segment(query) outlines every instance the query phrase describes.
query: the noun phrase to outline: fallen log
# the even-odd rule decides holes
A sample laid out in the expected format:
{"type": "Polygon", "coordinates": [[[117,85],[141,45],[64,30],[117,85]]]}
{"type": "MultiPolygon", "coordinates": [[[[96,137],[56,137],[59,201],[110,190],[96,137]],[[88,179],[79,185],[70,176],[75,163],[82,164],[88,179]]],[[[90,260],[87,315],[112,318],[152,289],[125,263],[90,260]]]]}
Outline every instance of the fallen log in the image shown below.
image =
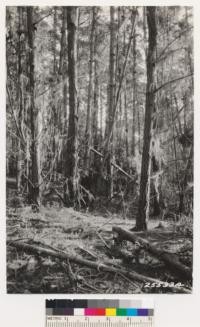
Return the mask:
{"type": "MultiPolygon", "coordinates": [[[[55,251],[51,249],[47,249],[40,246],[30,244],[19,241],[11,241],[7,240],[7,246],[11,246],[17,249],[34,255],[49,256],[63,260],[70,261],[76,264],[86,266],[90,268],[96,269],[100,271],[122,274],[135,281],[146,283],[147,282],[160,284],[161,286],[165,286],[165,282],[160,281],[156,279],[142,275],[138,273],[131,271],[131,272],[124,269],[116,268],[112,266],[112,262],[109,266],[102,262],[96,261],[91,261],[83,258],[78,255],[69,254],[62,251],[55,251]]],[[[188,289],[182,288],[181,289],[173,285],[173,289],[178,291],[182,293],[186,293],[190,294],[190,291],[188,289]]]]}
{"type": "Polygon", "coordinates": [[[191,269],[180,262],[178,258],[175,254],[168,253],[149,243],[147,240],[140,237],[129,231],[128,231],[116,226],[115,225],[112,229],[112,230],[119,235],[122,240],[127,240],[134,243],[136,242],[140,244],[141,244],[142,248],[146,250],[154,256],[165,263],[168,269],[172,271],[187,280],[192,280],[192,273],[191,269]]]}

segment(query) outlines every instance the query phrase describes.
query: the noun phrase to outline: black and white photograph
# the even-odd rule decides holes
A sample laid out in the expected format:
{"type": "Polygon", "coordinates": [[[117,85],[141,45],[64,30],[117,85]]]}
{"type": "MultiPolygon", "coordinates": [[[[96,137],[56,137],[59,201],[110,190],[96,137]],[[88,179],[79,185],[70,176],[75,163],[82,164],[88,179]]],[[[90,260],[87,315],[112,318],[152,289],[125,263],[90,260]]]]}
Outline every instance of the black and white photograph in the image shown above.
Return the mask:
{"type": "Polygon", "coordinates": [[[58,6],[53,6],[6,6],[6,13],[6,225],[7,293],[18,294],[51,294],[163,294],[192,293],[193,273],[193,186],[194,76],[193,39],[193,6],[58,6]]]}

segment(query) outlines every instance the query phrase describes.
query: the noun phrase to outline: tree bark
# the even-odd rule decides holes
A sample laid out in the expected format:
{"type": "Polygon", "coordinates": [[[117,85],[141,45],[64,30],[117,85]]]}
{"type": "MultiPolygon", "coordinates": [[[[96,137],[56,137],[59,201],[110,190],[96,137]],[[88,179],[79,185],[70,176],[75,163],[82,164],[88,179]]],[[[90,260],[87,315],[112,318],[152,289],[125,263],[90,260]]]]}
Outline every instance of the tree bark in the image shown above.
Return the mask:
{"type": "Polygon", "coordinates": [[[191,169],[192,164],[193,150],[193,143],[190,148],[189,156],[184,170],[184,173],[182,181],[180,183],[180,190],[181,188],[180,195],[179,212],[182,213],[184,212],[185,208],[185,202],[184,204],[185,197],[185,193],[187,185],[189,172],[191,169]]]}
{"type": "Polygon", "coordinates": [[[93,87],[94,59],[94,41],[95,35],[96,15],[96,8],[92,6],[92,19],[90,36],[89,41],[90,45],[89,66],[89,78],[88,89],[87,110],[86,122],[85,137],[85,147],[84,164],[84,168],[87,173],[89,172],[90,164],[90,148],[92,140],[92,110],[91,103],[92,105],[93,91],[93,87]]]}
{"type": "MultiPolygon", "coordinates": [[[[153,216],[156,217],[160,215],[161,211],[161,206],[160,208],[161,203],[160,198],[160,179],[161,175],[160,170],[160,160],[158,152],[158,149],[160,149],[160,144],[159,140],[156,136],[155,134],[156,132],[156,128],[153,128],[154,132],[154,137],[152,138],[151,147],[151,173],[150,171],[151,177],[151,184],[153,200],[153,216]]],[[[156,120],[156,112],[154,109],[154,120],[156,120]]]]}
{"type": "Polygon", "coordinates": [[[137,93],[136,95],[137,90],[136,83],[136,31],[134,31],[133,38],[132,50],[133,60],[132,80],[133,85],[131,86],[133,87],[132,94],[132,104],[133,108],[132,115],[132,136],[131,149],[131,153],[134,158],[135,154],[135,141],[136,123],[136,99],[137,93]]]}
{"type": "Polygon", "coordinates": [[[67,69],[67,46],[66,29],[67,13],[67,9],[66,7],[62,7],[62,17],[61,38],[61,48],[60,53],[59,68],[59,72],[62,76],[62,103],[61,124],[61,129],[63,137],[62,147],[61,154],[62,168],[61,168],[64,173],[65,170],[64,151],[65,145],[66,147],[67,132],[67,128],[68,108],[68,95],[67,78],[68,74],[67,69]]]}
{"type": "MultiPolygon", "coordinates": [[[[98,70],[99,66],[97,57],[98,41],[98,35],[97,26],[95,27],[94,46],[94,97],[93,99],[94,107],[92,119],[92,135],[93,145],[95,149],[98,149],[98,118],[99,106],[100,88],[99,81],[98,70]]],[[[97,23],[97,18],[95,18],[95,22],[97,23]]]]}
{"type": "Polygon", "coordinates": [[[136,230],[147,230],[147,223],[149,216],[149,205],[150,181],[151,157],[150,153],[151,149],[150,145],[151,145],[152,120],[152,116],[154,111],[155,103],[155,92],[154,94],[155,86],[155,71],[156,49],[157,32],[156,21],[156,7],[147,7],[147,18],[149,33],[148,47],[147,64],[147,80],[146,93],[145,116],[144,130],[143,141],[143,148],[142,159],[141,172],[140,189],[139,202],[138,213],[136,219],[136,230]]]}
{"type": "Polygon", "coordinates": [[[57,69],[57,61],[56,50],[57,42],[56,38],[57,32],[57,7],[54,7],[53,22],[53,26],[52,45],[53,65],[51,80],[52,80],[51,89],[51,105],[52,125],[52,160],[55,161],[54,168],[55,166],[55,170],[57,170],[57,162],[58,164],[57,151],[58,145],[56,141],[57,137],[58,129],[58,111],[56,97],[56,89],[57,69]]]}
{"type": "Polygon", "coordinates": [[[39,206],[39,196],[38,173],[38,169],[37,146],[37,109],[35,105],[35,66],[34,62],[35,52],[35,45],[34,43],[35,35],[33,19],[33,7],[29,6],[31,7],[27,7],[27,19],[28,39],[29,51],[28,62],[29,70],[28,68],[29,80],[30,104],[29,108],[30,116],[31,143],[30,145],[31,167],[31,171],[29,179],[30,179],[29,188],[29,199],[31,203],[35,206],[39,206]]]}
{"type": "Polygon", "coordinates": [[[125,127],[124,125],[125,129],[125,141],[126,155],[127,161],[128,163],[129,151],[129,142],[128,137],[129,133],[127,132],[129,132],[129,128],[128,119],[129,119],[128,114],[127,95],[127,91],[126,90],[127,86],[127,82],[125,79],[124,85],[125,83],[124,88],[124,119],[125,127]]]}
{"type": "Polygon", "coordinates": [[[115,90],[115,37],[116,39],[115,31],[114,18],[115,10],[113,6],[111,6],[110,9],[110,42],[109,65],[109,76],[108,97],[107,118],[106,122],[105,139],[107,143],[104,150],[105,150],[104,156],[107,173],[107,177],[109,182],[109,196],[112,197],[113,191],[113,184],[112,169],[111,164],[113,153],[113,133],[110,138],[109,142],[107,142],[110,133],[110,129],[113,129],[114,121],[114,116],[115,90]]]}
{"type": "Polygon", "coordinates": [[[115,40],[116,36],[115,34],[114,17],[115,9],[111,5],[110,10],[110,43],[109,62],[109,76],[108,95],[108,102],[107,119],[106,124],[105,139],[107,136],[108,133],[109,135],[109,130],[113,123],[113,113],[114,105],[115,85],[115,40]]]}
{"type": "MultiPolygon", "coordinates": [[[[96,23],[94,41],[94,93],[93,102],[92,123],[92,141],[90,145],[94,147],[97,151],[99,147],[99,143],[101,142],[101,137],[100,126],[98,125],[100,112],[100,87],[98,71],[99,71],[98,54],[98,23],[97,19],[98,9],[96,9],[96,17],[95,19],[96,23]]],[[[99,171],[101,165],[99,162],[99,158],[95,155],[89,158],[91,158],[91,163],[93,167],[94,171],[99,171]]]]}
{"type": "MultiPolygon", "coordinates": [[[[23,123],[22,125],[23,113],[23,94],[22,73],[22,43],[21,38],[22,34],[23,22],[22,16],[23,14],[22,7],[19,6],[18,9],[18,90],[17,94],[19,106],[18,111],[18,122],[19,126],[21,126],[20,130],[21,130],[23,123]]],[[[23,183],[24,156],[23,153],[24,148],[23,143],[23,141],[20,136],[18,139],[18,144],[17,165],[17,188],[19,193],[22,191],[23,183]]]]}
{"type": "Polygon", "coordinates": [[[64,196],[65,202],[68,203],[68,206],[75,204],[78,190],[78,132],[78,116],[77,93],[77,71],[76,66],[77,62],[77,29],[78,7],[67,7],[67,18],[68,40],[68,72],[69,94],[69,115],[68,132],[66,148],[65,157],[65,175],[64,196]]]}

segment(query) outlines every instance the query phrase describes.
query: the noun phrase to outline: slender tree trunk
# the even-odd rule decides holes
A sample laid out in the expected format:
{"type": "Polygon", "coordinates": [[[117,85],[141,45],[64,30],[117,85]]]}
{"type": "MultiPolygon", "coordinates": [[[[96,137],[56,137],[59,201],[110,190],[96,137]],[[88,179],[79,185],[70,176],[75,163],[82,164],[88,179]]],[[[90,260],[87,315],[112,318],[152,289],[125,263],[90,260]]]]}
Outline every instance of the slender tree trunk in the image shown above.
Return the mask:
{"type": "Polygon", "coordinates": [[[62,87],[63,99],[62,104],[61,123],[61,127],[63,138],[61,154],[62,168],[63,173],[65,169],[64,153],[64,149],[66,145],[67,133],[67,128],[68,108],[68,104],[67,97],[68,93],[67,80],[67,48],[66,29],[67,13],[67,9],[66,7],[62,7],[62,17],[61,38],[61,46],[60,55],[59,72],[62,76],[62,87]]]}
{"type": "Polygon", "coordinates": [[[86,172],[89,172],[90,164],[90,148],[92,140],[92,113],[93,115],[91,103],[92,105],[93,92],[93,88],[94,62],[94,41],[95,35],[96,15],[96,8],[92,6],[92,19],[90,36],[89,40],[90,44],[89,67],[89,78],[88,89],[87,110],[86,122],[85,139],[85,150],[84,163],[84,167],[86,172]]]}
{"type": "MultiPolygon", "coordinates": [[[[151,176],[153,199],[153,216],[156,217],[160,215],[161,211],[160,204],[161,204],[160,197],[160,171],[160,160],[159,155],[160,143],[158,138],[154,135],[154,137],[152,137],[151,146],[151,176]]],[[[156,111],[154,110],[153,114],[155,114],[153,120],[155,119],[156,121],[156,111]]],[[[155,134],[156,134],[156,125],[155,127],[153,126],[154,134],[155,134]]],[[[155,123],[157,122],[153,122],[153,124],[155,123]]]]}
{"type": "Polygon", "coordinates": [[[185,202],[184,204],[185,196],[185,192],[187,185],[189,172],[191,168],[192,164],[193,150],[193,143],[190,148],[189,156],[185,167],[184,172],[183,178],[180,184],[181,190],[180,196],[179,211],[181,213],[183,213],[185,209],[185,202]]]}
{"type": "MultiPolygon", "coordinates": [[[[123,7],[118,7],[117,10],[117,22],[115,22],[116,29],[115,36],[116,34],[115,40],[116,38],[115,45],[115,78],[114,76],[115,84],[115,100],[116,98],[117,85],[121,82],[120,81],[119,79],[121,70],[120,55],[120,45],[121,39],[120,34],[121,14],[121,8],[123,8],[123,7]]],[[[118,138],[120,131],[118,124],[119,118],[118,120],[119,114],[118,110],[116,110],[116,114],[114,116],[114,107],[113,110],[113,122],[114,120],[113,129],[113,134],[111,138],[113,141],[112,145],[113,149],[113,153],[117,154],[116,152],[118,147],[119,137],[118,138]]],[[[123,9],[123,13],[124,13],[124,9],[123,9]]]]}
{"type": "Polygon", "coordinates": [[[123,136],[122,138],[123,134],[122,132],[123,128],[123,117],[122,102],[122,94],[120,94],[119,104],[119,108],[118,112],[119,116],[119,133],[118,137],[119,143],[118,145],[119,147],[120,150],[122,146],[122,140],[123,136]]]}
{"type": "Polygon", "coordinates": [[[56,51],[57,39],[56,41],[57,29],[57,7],[54,7],[53,20],[53,34],[52,45],[53,61],[53,75],[55,76],[57,72],[57,64],[56,51]]]}
{"type": "MultiPolygon", "coordinates": [[[[114,121],[114,114],[115,92],[115,39],[116,37],[115,32],[114,19],[115,9],[111,5],[110,10],[110,44],[109,65],[109,76],[108,97],[108,104],[107,117],[105,135],[106,142],[108,138],[110,133],[110,129],[113,129],[114,121]]],[[[111,164],[113,153],[113,132],[111,138],[110,136],[110,141],[106,144],[105,151],[105,155],[104,155],[107,172],[109,189],[109,196],[112,197],[113,191],[113,184],[112,169],[111,164]]]]}
{"type": "Polygon", "coordinates": [[[155,103],[155,92],[154,94],[155,86],[155,71],[156,49],[157,32],[156,21],[156,7],[147,7],[147,18],[149,33],[148,47],[147,64],[147,79],[146,94],[145,117],[143,143],[142,163],[141,170],[140,191],[138,212],[136,220],[136,230],[147,230],[147,223],[149,216],[149,206],[150,180],[151,152],[151,142],[152,120],[152,115],[154,111],[155,103]]]}
{"type": "Polygon", "coordinates": [[[92,121],[92,134],[93,146],[96,150],[98,147],[98,119],[99,101],[99,82],[97,70],[98,66],[96,62],[95,64],[94,73],[94,107],[92,121]]]}
{"type": "Polygon", "coordinates": [[[142,151],[141,150],[141,131],[140,116],[140,109],[138,104],[137,113],[137,120],[138,136],[138,149],[140,155],[142,151]]]}
{"type": "MultiPolygon", "coordinates": [[[[113,130],[115,119],[116,112],[118,104],[120,97],[120,95],[124,80],[126,71],[127,64],[129,56],[133,34],[135,28],[135,24],[137,15],[137,10],[132,10],[132,25],[130,34],[129,38],[129,42],[127,48],[127,50],[125,54],[125,57],[121,73],[119,80],[119,84],[117,89],[115,99],[114,99],[112,119],[109,120],[110,125],[107,126],[109,126],[109,130],[107,130],[105,142],[105,148],[108,147],[110,142],[113,135],[113,130]]],[[[113,21],[113,27],[114,25],[114,19],[113,21]]],[[[115,31],[115,28],[112,30],[115,31]]],[[[111,54],[113,52],[112,50],[111,54]]],[[[114,82],[114,77],[113,80],[114,82]]]]}
{"type": "Polygon", "coordinates": [[[107,124],[107,128],[106,133],[108,133],[109,128],[112,126],[113,122],[113,112],[114,106],[115,86],[115,35],[114,16],[115,9],[111,5],[110,9],[110,40],[109,69],[109,83],[108,102],[108,107],[107,124]]]}
{"type": "Polygon", "coordinates": [[[38,177],[37,142],[37,109],[35,105],[35,65],[34,63],[35,47],[34,43],[35,35],[33,19],[33,7],[29,6],[31,7],[27,7],[27,19],[28,37],[29,53],[28,62],[29,70],[28,68],[29,76],[29,81],[30,101],[30,105],[29,109],[30,115],[30,119],[31,141],[30,147],[31,163],[31,170],[29,188],[29,196],[30,200],[34,206],[39,206],[39,192],[38,177]]]}
{"type": "Polygon", "coordinates": [[[62,20],[61,33],[60,50],[59,67],[59,74],[62,75],[63,75],[64,64],[66,63],[66,29],[67,10],[67,8],[66,7],[62,7],[62,20]]]}
{"type": "Polygon", "coordinates": [[[94,106],[92,124],[92,133],[93,147],[96,149],[98,149],[99,138],[98,135],[98,125],[99,107],[100,88],[99,82],[98,71],[98,62],[96,58],[97,54],[97,32],[96,30],[94,49],[94,54],[95,58],[94,67],[94,106]]]}
{"type": "MultiPolygon", "coordinates": [[[[94,47],[94,86],[93,103],[92,120],[91,139],[91,143],[94,149],[98,150],[99,144],[100,139],[98,122],[99,120],[99,110],[100,104],[99,106],[100,94],[100,87],[98,71],[99,67],[97,56],[98,56],[98,27],[97,16],[98,12],[98,8],[96,6],[95,8],[95,16],[94,47]]],[[[99,163],[99,159],[94,153],[90,153],[90,159],[95,171],[99,171],[100,167],[99,163]]]]}
{"type": "Polygon", "coordinates": [[[103,140],[103,134],[104,136],[103,129],[103,94],[102,87],[103,86],[99,85],[100,89],[100,134],[101,144],[103,140]]]}
{"type": "Polygon", "coordinates": [[[65,154],[65,175],[64,198],[67,205],[68,206],[74,205],[77,199],[78,185],[78,116],[77,93],[77,71],[76,67],[77,63],[77,29],[78,7],[67,7],[67,18],[68,40],[68,71],[69,93],[69,115],[68,132],[66,149],[65,154]]]}
{"type": "Polygon", "coordinates": [[[125,79],[124,95],[124,113],[125,129],[125,140],[126,154],[126,158],[130,157],[129,156],[129,150],[128,133],[128,113],[127,98],[126,85],[126,81],[125,79]]]}
{"type": "Polygon", "coordinates": [[[145,55],[147,58],[147,26],[146,22],[147,12],[147,7],[144,6],[143,9],[143,29],[144,41],[144,45],[145,55]]]}
{"type": "Polygon", "coordinates": [[[175,132],[175,124],[173,111],[173,107],[172,94],[171,96],[171,100],[169,103],[167,99],[167,108],[170,108],[171,110],[171,120],[173,136],[172,143],[173,143],[172,150],[173,155],[174,153],[175,170],[175,176],[178,189],[180,202],[178,203],[181,203],[181,188],[179,174],[179,169],[177,159],[176,139],[175,132]]]}
{"type": "Polygon", "coordinates": [[[56,138],[58,131],[58,110],[57,105],[55,100],[56,98],[56,85],[57,65],[56,50],[57,40],[56,42],[57,26],[57,9],[58,8],[54,7],[53,26],[53,38],[52,43],[53,63],[52,82],[51,90],[52,96],[52,105],[51,103],[52,109],[52,150],[53,156],[52,160],[54,161],[55,159],[55,166],[54,164],[55,172],[57,169],[57,150],[58,144],[56,144],[56,138]]]}
{"type": "MultiPolygon", "coordinates": [[[[98,123],[99,105],[100,87],[99,82],[98,69],[99,67],[97,58],[98,38],[98,33],[97,26],[95,27],[94,44],[94,106],[92,124],[92,131],[93,145],[96,150],[98,147],[98,123]]],[[[96,16],[97,14],[97,10],[96,8],[95,17],[95,22],[97,25],[97,20],[96,16]]]]}
{"type": "Polygon", "coordinates": [[[133,108],[132,117],[132,136],[131,149],[131,153],[134,158],[135,154],[135,142],[136,124],[136,93],[137,89],[136,84],[136,33],[134,30],[133,39],[132,51],[133,57],[133,62],[132,79],[133,77],[132,84],[133,82],[132,89],[132,104],[133,108]]]}
{"type": "MultiPolygon", "coordinates": [[[[127,81],[125,76],[124,83],[124,87],[123,91],[124,99],[124,126],[123,124],[122,128],[125,128],[125,142],[126,154],[126,158],[128,158],[129,154],[128,134],[128,116],[127,99],[127,81]]],[[[123,37],[123,55],[125,58],[126,54],[126,31],[124,28],[123,37]]],[[[125,17],[125,12],[124,15],[125,17]]],[[[128,163],[128,160],[127,161],[128,163]]]]}
{"type": "MultiPolygon", "coordinates": [[[[22,11],[22,7],[18,7],[18,90],[17,94],[19,106],[18,111],[18,122],[22,129],[23,109],[23,94],[22,73],[22,53],[21,55],[22,49],[22,43],[21,39],[23,24],[22,16],[23,12],[22,11]]],[[[24,163],[23,146],[23,142],[19,136],[18,143],[17,166],[17,187],[19,194],[22,190],[23,184],[23,175],[24,163]]]]}

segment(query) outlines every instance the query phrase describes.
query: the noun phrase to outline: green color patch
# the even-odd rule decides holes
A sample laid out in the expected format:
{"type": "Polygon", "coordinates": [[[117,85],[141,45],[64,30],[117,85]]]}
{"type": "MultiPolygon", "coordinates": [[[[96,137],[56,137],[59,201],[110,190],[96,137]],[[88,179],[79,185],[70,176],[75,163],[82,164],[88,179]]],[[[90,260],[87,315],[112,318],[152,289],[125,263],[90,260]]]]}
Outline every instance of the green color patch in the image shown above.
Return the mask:
{"type": "Polygon", "coordinates": [[[117,307],[116,314],[118,316],[126,316],[127,314],[127,310],[126,309],[118,308],[117,307]]]}

